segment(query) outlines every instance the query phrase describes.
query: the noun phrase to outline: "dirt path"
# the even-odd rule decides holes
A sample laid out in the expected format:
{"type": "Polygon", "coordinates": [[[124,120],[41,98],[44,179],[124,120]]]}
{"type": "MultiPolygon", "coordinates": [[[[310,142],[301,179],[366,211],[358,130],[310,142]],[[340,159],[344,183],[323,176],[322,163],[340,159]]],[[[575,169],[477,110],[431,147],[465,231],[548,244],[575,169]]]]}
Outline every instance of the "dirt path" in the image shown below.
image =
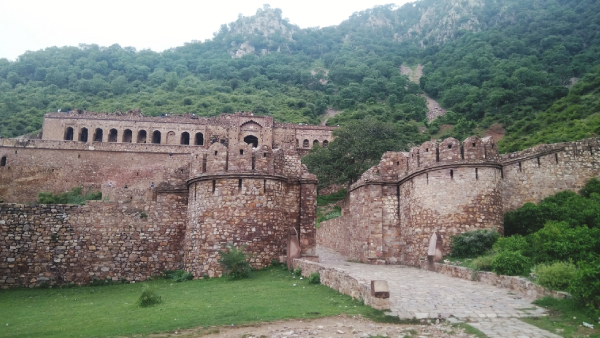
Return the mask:
{"type": "Polygon", "coordinates": [[[423,336],[440,338],[459,337],[476,337],[466,334],[462,328],[453,327],[446,323],[433,323],[429,324],[425,321],[421,324],[386,324],[376,323],[358,316],[351,316],[341,315],[339,316],[305,320],[293,320],[262,323],[253,326],[200,328],[189,330],[185,330],[159,335],[150,336],[157,338],[170,337],[237,338],[262,338],[271,337],[275,338],[326,337],[341,337],[366,338],[371,336],[396,337],[412,337],[423,336]]]}
{"type": "Polygon", "coordinates": [[[335,111],[334,109],[330,108],[328,108],[324,114],[320,124],[321,126],[325,126],[327,122],[328,119],[335,116],[340,113],[342,113],[342,111],[335,111]]]}
{"type": "MultiPolygon", "coordinates": [[[[448,110],[443,109],[438,102],[434,100],[425,94],[421,95],[426,98],[428,110],[427,114],[427,118],[429,122],[433,121],[436,118],[445,114],[448,110]]],[[[410,81],[419,84],[422,76],[423,70],[423,65],[418,64],[414,70],[409,67],[405,66],[400,66],[400,71],[402,75],[407,75],[410,81]]]]}

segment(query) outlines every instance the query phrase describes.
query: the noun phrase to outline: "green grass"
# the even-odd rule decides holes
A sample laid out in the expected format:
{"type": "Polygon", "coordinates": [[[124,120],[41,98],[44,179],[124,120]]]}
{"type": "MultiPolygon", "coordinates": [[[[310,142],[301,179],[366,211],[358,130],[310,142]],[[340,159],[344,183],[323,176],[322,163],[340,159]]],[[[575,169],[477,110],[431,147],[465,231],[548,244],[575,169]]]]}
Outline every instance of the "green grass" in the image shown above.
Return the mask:
{"type": "Polygon", "coordinates": [[[572,299],[562,300],[546,297],[534,301],[533,303],[547,309],[550,316],[542,317],[520,318],[524,321],[540,328],[559,335],[566,338],[585,337],[594,338],[600,338],[600,324],[598,321],[598,314],[585,308],[572,299]],[[583,321],[594,325],[594,329],[586,328],[582,326],[583,321]]]}
{"type": "Polygon", "coordinates": [[[232,281],[222,278],[175,283],[170,280],[159,280],[133,284],[62,289],[16,289],[0,291],[0,337],[108,337],[165,332],[201,326],[238,325],[292,318],[311,318],[337,315],[343,313],[351,315],[360,314],[377,321],[387,321],[386,316],[381,312],[366,306],[325,286],[308,284],[308,279],[293,278],[289,272],[279,267],[255,272],[252,279],[232,281]],[[150,285],[162,299],[162,304],[142,309],[136,303],[144,285],[150,285]]]}
{"type": "Polygon", "coordinates": [[[480,338],[489,338],[489,337],[479,330],[465,323],[461,323],[452,325],[454,327],[459,327],[464,329],[465,333],[474,335],[475,337],[480,338]]]}

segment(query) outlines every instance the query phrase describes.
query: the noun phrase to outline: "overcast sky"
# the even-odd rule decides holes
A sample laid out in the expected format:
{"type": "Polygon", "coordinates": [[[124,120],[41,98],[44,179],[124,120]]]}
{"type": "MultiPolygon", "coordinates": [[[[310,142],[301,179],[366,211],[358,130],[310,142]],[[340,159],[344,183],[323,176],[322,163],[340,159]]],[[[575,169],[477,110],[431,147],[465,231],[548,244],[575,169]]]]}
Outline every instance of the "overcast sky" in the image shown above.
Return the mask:
{"type": "Polygon", "coordinates": [[[240,13],[245,16],[251,16],[266,3],[283,10],[283,16],[302,28],[319,26],[324,27],[338,24],[349,17],[352,13],[385,4],[391,3],[400,5],[409,2],[408,0],[340,0],[336,1],[298,0],[294,1],[272,0],[200,0],[140,1],[118,0],[0,0],[0,58],[7,58],[12,61],[29,49],[33,51],[52,46],[76,46],[81,43],[108,46],[117,43],[123,47],[132,46],[138,49],[149,49],[160,51],[182,45],[193,40],[203,40],[212,38],[212,34],[218,30],[220,25],[235,21],[240,13]]]}

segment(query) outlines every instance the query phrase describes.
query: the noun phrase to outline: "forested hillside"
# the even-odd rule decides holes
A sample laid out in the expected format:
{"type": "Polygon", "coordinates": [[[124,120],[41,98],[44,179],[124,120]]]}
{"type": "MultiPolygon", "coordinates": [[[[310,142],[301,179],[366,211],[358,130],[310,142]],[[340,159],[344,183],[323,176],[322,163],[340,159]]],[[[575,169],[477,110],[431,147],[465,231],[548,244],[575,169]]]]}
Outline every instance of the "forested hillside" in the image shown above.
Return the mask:
{"type": "Polygon", "coordinates": [[[328,107],[340,113],[326,121],[331,125],[344,125],[369,117],[406,131],[418,143],[423,137],[462,136],[477,133],[483,136],[492,124],[502,125],[507,134],[501,144],[504,151],[518,150],[542,142],[564,141],[588,137],[598,132],[598,68],[594,68],[600,61],[600,2],[589,0],[545,0],[529,1],[507,0],[422,0],[399,7],[383,6],[356,13],[338,26],[302,29],[284,19],[280,10],[265,6],[254,15],[223,26],[209,41],[188,43],[160,53],[118,46],[84,45],[27,52],[13,62],[0,58],[0,137],[13,137],[40,130],[43,114],[50,111],[80,109],[111,112],[140,108],[147,115],[188,112],[206,116],[239,110],[251,110],[258,114],[269,114],[281,121],[318,124],[328,107]],[[436,100],[450,112],[432,122],[426,121],[427,108],[423,93],[436,100]],[[423,75],[419,83],[413,83],[398,70],[401,65],[412,66],[423,64],[423,75]],[[417,126],[425,133],[418,135],[417,126]]]}

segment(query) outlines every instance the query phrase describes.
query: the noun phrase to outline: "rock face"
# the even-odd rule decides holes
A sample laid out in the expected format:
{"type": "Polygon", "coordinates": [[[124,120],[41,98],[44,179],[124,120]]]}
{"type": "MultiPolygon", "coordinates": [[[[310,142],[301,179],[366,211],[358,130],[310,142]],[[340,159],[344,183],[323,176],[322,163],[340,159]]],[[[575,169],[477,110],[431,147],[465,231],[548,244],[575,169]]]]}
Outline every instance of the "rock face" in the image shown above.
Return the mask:
{"type": "Polygon", "coordinates": [[[435,234],[436,241],[432,256],[448,253],[450,249],[450,236],[477,229],[493,229],[503,232],[503,216],[505,212],[519,207],[528,202],[536,202],[561,190],[579,190],[590,178],[600,176],[600,139],[590,139],[582,141],[538,146],[524,151],[499,156],[496,143],[491,137],[485,138],[471,137],[461,142],[451,138],[439,143],[427,142],[407,153],[389,152],[384,154],[380,163],[363,174],[360,180],[352,185],[342,207],[342,216],[322,223],[317,232],[317,243],[339,252],[353,260],[376,263],[419,265],[421,261],[427,261],[430,244],[435,234]]]}
{"type": "Polygon", "coordinates": [[[0,139],[0,199],[9,202],[34,201],[39,191],[59,193],[80,185],[85,190],[101,190],[104,200],[91,202],[84,206],[0,204],[0,287],[27,286],[58,282],[86,283],[93,279],[144,280],[165,270],[185,269],[197,277],[222,275],[218,252],[226,245],[245,246],[254,268],[264,267],[285,254],[289,233],[295,234],[302,255],[313,255],[315,247],[316,178],[302,165],[299,153],[317,143],[331,140],[331,127],[276,124],[271,117],[255,116],[251,113],[238,113],[204,120],[190,116],[151,118],[132,113],[113,115],[80,112],[73,114],[47,114],[43,129],[44,140],[0,139]]]}

